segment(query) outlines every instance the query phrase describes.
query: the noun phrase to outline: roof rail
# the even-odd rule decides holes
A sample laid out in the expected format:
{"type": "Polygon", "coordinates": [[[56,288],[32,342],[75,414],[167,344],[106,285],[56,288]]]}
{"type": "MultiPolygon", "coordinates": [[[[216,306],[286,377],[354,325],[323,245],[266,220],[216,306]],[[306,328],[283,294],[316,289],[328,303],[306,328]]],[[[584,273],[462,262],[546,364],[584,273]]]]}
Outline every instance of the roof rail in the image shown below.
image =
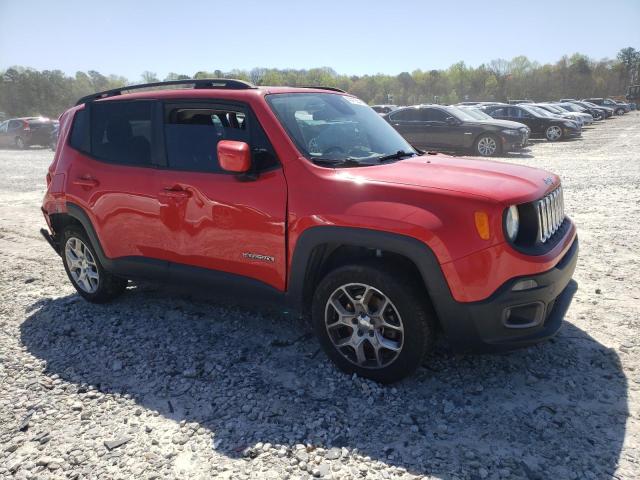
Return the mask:
{"type": "Polygon", "coordinates": [[[77,101],[76,105],[78,105],[92,101],[120,95],[124,92],[133,90],[178,85],[193,85],[193,89],[250,89],[257,88],[252,84],[243,80],[229,79],[193,79],[157,82],[151,83],[125,86],[118,88],[95,93],[81,98],[77,101]]]}
{"type": "Polygon", "coordinates": [[[347,92],[337,87],[323,86],[303,85],[301,86],[297,86],[294,88],[299,88],[318,89],[332,91],[343,93],[347,93],[347,92]]]}

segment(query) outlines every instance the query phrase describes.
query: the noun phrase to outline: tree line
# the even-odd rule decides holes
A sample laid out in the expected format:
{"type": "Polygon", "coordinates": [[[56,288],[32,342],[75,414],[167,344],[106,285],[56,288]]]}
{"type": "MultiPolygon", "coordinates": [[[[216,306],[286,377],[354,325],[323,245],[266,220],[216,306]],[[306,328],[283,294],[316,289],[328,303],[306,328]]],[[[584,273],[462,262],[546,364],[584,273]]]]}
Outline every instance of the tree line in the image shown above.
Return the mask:
{"type": "MultiPolygon", "coordinates": [[[[564,97],[578,98],[623,95],[630,84],[640,83],[640,51],[628,46],[620,51],[615,59],[596,60],[579,53],[561,58],[554,64],[541,64],[521,55],[510,60],[498,59],[476,67],[469,66],[461,61],[443,70],[417,70],[396,75],[380,74],[358,76],[339,74],[329,67],[313,68],[308,70],[261,68],[225,71],[218,70],[197,72],[192,75],[171,72],[163,80],[176,80],[194,78],[235,78],[249,81],[257,85],[280,85],[299,86],[320,85],[340,88],[353,94],[370,104],[394,103],[401,105],[424,103],[455,103],[461,101],[484,100],[533,99],[539,101],[558,99],[564,97]]],[[[122,76],[102,74],[96,71],[78,72],[72,77],[59,70],[38,70],[17,66],[0,71],[0,109],[7,117],[39,115],[56,117],[83,96],[91,93],[141,82],[148,83],[161,80],[154,72],[144,71],[140,79],[132,82],[122,76]]]]}

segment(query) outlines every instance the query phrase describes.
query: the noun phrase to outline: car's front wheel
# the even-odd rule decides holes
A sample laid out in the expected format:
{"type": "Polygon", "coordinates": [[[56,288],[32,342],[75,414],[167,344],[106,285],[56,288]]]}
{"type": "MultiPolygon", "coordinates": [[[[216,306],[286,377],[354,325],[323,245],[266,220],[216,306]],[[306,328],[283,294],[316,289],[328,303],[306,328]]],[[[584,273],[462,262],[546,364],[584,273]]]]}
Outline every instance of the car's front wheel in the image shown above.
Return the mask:
{"type": "Polygon", "coordinates": [[[553,126],[549,126],[546,130],[545,135],[548,141],[556,141],[561,140],[563,136],[563,132],[561,127],[556,125],[551,125],[553,126]]]}
{"type": "Polygon", "coordinates": [[[313,298],[312,313],[313,326],[323,348],[331,360],[343,371],[385,383],[398,381],[416,369],[430,349],[434,338],[434,319],[424,289],[420,288],[418,280],[408,277],[405,272],[384,264],[362,264],[341,267],[329,273],[320,283],[313,298]]]}
{"type": "Polygon", "coordinates": [[[127,280],[115,276],[106,271],[101,264],[90,241],[84,231],[80,227],[71,226],[64,230],[62,241],[62,256],[64,267],[71,282],[79,294],[87,300],[94,303],[106,303],[123,293],[127,285],[127,280]]]}
{"type": "Polygon", "coordinates": [[[484,157],[500,155],[501,151],[501,145],[500,141],[496,136],[488,134],[483,134],[478,137],[475,144],[475,151],[481,156],[486,156],[484,157]]]}
{"type": "Polygon", "coordinates": [[[615,110],[615,114],[619,116],[623,115],[625,112],[624,108],[619,108],[615,110]]]}
{"type": "Polygon", "coordinates": [[[20,150],[24,149],[26,146],[24,139],[21,137],[16,137],[14,143],[16,148],[20,150]]]}

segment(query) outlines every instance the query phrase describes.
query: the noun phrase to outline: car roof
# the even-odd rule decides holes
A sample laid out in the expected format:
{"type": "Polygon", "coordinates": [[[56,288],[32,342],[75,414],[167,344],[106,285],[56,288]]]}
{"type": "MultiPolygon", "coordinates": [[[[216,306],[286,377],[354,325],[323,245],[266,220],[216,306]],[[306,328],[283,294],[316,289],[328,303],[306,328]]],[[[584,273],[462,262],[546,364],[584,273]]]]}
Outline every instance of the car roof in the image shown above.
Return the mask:
{"type": "Polygon", "coordinates": [[[333,91],[320,88],[288,87],[260,87],[255,89],[247,90],[223,89],[172,89],[154,90],[122,94],[108,97],[103,99],[96,99],[95,102],[101,102],[143,99],[174,99],[178,100],[185,99],[202,99],[204,100],[214,98],[224,100],[230,100],[247,101],[270,94],[284,94],[291,93],[300,94],[319,93],[341,95],[354,96],[348,93],[333,91]]]}

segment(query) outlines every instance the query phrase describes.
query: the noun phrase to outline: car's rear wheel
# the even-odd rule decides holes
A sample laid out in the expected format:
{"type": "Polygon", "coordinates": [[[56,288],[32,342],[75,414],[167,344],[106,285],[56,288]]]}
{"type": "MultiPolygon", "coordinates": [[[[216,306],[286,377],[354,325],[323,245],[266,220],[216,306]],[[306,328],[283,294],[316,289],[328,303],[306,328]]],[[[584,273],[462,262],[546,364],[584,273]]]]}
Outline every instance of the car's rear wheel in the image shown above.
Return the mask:
{"type": "Polygon", "coordinates": [[[71,282],[79,294],[87,300],[94,303],[106,303],[123,293],[127,285],[127,280],[115,276],[106,271],[101,264],[90,241],[84,231],[80,227],[71,226],[64,230],[62,242],[62,256],[64,267],[71,282]]]}
{"type": "Polygon", "coordinates": [[[626,111],[622,108],[619,108],[615,110],[615,114],[619,116],[623,115],[625,112],[626,111]]]}
{"type": "Polygon", "coordinates": [[[323,348],[331,360],[343,371],[385,383],[398,381],[416,369],[430,349],[434,338],[434,317],[430,310],[425,291],[419,287],[416,279],[408,278],[405,271],[401,271],[384,264],[365,264],[340,267],[327,275],[320,283],[314,295],[312,309],[312,319],[315,331],[323,348]]]}
{"type": "Polygon", "coordinates": [[[21,137],[16,137],[14,143],[16,148],[21,150],[25,148],[26,146],[24,139],[21,137]]]}
{"type": "Polygon", "coordinates": [[[475,151],[481,156],[495,156],[501,154],[501,145],[500,141],[496,136],[488,134],[482,134],[477,138],[475,145],[475,151]]]}
{"type": "Polygon", "coordinates": [[[601,121],[603,119],[603,115],[599,112],[595,112],[593,116],[594,116],[594,120],[599,121],[601,121]]]}
{"type": "Polygon", "coordinates": [[[562,128],[556,125],[551,125],[553,126],[549,126],[546,130],[545,135],[548,141],[557,141],[563,138],[563,133],[562,128]]]}

